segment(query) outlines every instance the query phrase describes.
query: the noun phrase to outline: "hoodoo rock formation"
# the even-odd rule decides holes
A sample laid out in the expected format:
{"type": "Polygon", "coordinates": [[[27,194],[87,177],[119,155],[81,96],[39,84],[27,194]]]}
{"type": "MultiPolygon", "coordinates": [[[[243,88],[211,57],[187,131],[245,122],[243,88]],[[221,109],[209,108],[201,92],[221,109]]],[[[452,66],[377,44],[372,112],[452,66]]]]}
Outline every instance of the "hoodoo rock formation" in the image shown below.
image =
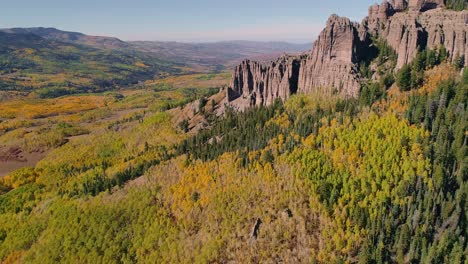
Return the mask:
{"type": "Polygon", "coordinates": [[[427,10],[445,6],[444,4],[444,0],[409,0],[409,8],[413,10],[421,11],[425,11],[427,10]]]}
{"type": "Polygon", "coordinates": [[[268,66],[264,66],[257,62],[245,61],[235,68],[234,75],[230,88],[227,89],[227,100],[230,102],[235,102],[235,106],[241,110],[254,105],[269,105],[277,98],[287,98],[298,91],[295,90],[298,86],[298,81],[300,65],[300,58],[283,56],[268,66]]]}
{"type": "Polygon", "coordinates": [[[412,61],[417,52],[418,48],[424,48],[433,49],[443,45],[447,50],[449,54],[449,60],[453,60],[460,56],[464,56],[466,62],[468,59],[467,37],[468,27],[468,11],[459,12],[443,9],[444,5],[442,0],[410,0],[409,5],[409,9],[404,12],[396,12],[392,4],[385,1],[379,6],[374,6],[369,9],[369,15],[362,23],[366,26],[369,34],[386,40],[391,47],[396,51],[398,56],[397,69],[412,61]],[[385,12],[385,16],[380,12],[385,12]]]}
{"type": "Polygon", "coordinates": [[[355,66],[359,61],[359,55],[367,44],[367,35],[359,24],[351,22],[349,19],[332,15],[327,22],[326,28],[322,31],[309,54],[302,60],[298,86],[296,90],[302,93],[310,93],[315,89],[321,87],[333,87],[346,96],[356,96],[359,89],[359,82],[357,76],[357,69],[355,66]]]}
{"type": "Polygon", "coordinates": [[[248,107],[258,105],[268,105],[278,98],[285,99],[295,93],[312,93],[316,91],[326,91],[350,97],[356,97],[359,92],[361,77],[358,70],[358,65],[367,57],[367,53],[371,48],[373,38],[378,38],[386,41],[397,53],[397,69],[412,61],[416,55],[418,50],[423,48],[434,49],[443,45],[447,50],[450,62],[461,57],[465,59],[465,65],[468,65],[468,11],[454,11],[445,9],[444,0],[398,0],[388,1],[384,0],[380,5],[374,5],[370,7],[368,16],[360,23],[352,22],[348,19],[333,14],[329,19],[325,27],[314,44],[311,51],[300,56],[284,56],[268,65],[263,65],[257,62],[247,60],[235,68],[230,86],[227,90],[227,103],[233,107],[242,110],[248,107]]]}

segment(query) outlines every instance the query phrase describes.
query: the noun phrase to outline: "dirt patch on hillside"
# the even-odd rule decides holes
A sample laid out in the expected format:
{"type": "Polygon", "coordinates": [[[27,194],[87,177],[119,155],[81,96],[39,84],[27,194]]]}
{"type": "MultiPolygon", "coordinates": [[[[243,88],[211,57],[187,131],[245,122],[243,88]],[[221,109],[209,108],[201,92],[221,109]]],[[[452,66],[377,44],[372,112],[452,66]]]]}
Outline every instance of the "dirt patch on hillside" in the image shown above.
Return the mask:
{"type": "Polygon", "coordinates": [[[38,150],[34,152],[28,153],[30,152],[25,152],[19,147],[15,146],[5,147],[7,146],[0,147],[0,177],[3,177],[15,170],[24,167],[33,167],[41,160],[47,155],[44,151],[38,150]]]}
{"type": "Polygon", "coordinates": [[[26,162],[26,160],[23,155],[22,153],[23,151],[18,147],[11,147],[4,151],[0,151],[0,162],[17,161],[22,162],[26,162]]]}

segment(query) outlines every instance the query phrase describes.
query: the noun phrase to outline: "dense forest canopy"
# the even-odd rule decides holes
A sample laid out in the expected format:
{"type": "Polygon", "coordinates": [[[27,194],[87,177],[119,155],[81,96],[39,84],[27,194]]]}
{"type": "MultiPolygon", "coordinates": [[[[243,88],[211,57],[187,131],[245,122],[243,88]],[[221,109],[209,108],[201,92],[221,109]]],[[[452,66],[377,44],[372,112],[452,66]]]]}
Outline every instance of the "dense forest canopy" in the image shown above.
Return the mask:
{"type": "MultiPolygon", "coordinates": [[[[259,262],[276,259],[294,262],[425,263],[462,263],[467,260],[467,126],[468,70],[460,77],[457,69],[440,59],[437,63],[426,63],[413,75],[420,75],[421,80],[408,88],[378,84],[381,94],[373,97],[362,92],[359,99],[342,99],[337,96],[324,98],[319,95],[297,95],[284,102],[278,101],[271,106],[255,108],[242,113],[230,112],[217,120],[211,128],[189,136],[172,123],[170,114],[158,110],[118,122],[107,127],[104,133],[94,136],[91,145],[79,140],[68,143],[52,152],[34,168],[26,168],[15,171],[1,180],[3,193],[0,197],[0,258],[5,262],[150,262],[157,260],[164,262],[259,262]],[[257,220],[260,229],[254,234],[250,232],[257,220]]],[[[56,127],[70,132],[73,126],[62,124],[56,127]]],[[[422,50],[420,58],[433,56],[422,50]]],[[[410,65],[410,79],[416,66],[410,65]]]]}
{"type": "MultiPolygon", "coordinates": [[[[5,37],[0,31],[0,43],[14,42],[13,46],[0,44],[0,162],[26,164],[17,169],[0,169],[0,211],[0,263],[382,263],[468,263],[468,72],[463,56],[451,57],[443,46],[430,49],[419,47],[412,61],[397,69],[398,55],[384,39],[372,38],[368,54],[353,67],[359,79],[358,97],[345,97],[337,92],[294,94],[286,99],[240,111],[225,103],[226,91],[223,87],[231,74],[221,73],[179,75],[194,69],[148,57],[146,53],[101,49],[39,38],[33,35],[17,40],[5,37]],[[27,158],[36,160],[29,164],[27,158]]],[[[446,0],[447,9],[466,9],[466,1],[446,0]]]]}

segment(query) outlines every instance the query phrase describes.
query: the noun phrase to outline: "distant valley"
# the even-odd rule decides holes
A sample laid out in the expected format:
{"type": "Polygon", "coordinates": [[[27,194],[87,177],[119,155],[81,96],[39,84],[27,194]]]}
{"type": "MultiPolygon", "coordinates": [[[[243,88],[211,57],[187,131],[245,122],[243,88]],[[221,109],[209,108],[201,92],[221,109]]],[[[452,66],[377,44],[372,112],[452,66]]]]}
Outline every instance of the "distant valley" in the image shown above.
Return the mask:
{"type": "Polygon", "coordinates": [[[0,91],[35,92],[41,97],[45,98],[71,94],[91,92],[102,92],[137,84],[144,81],[175,75],[216,72],[222,72],[230,69],[244,59],[249,58],[254,58],[261,61],[269,61],[284,53],[296,54],[307,50],[312,44],[293,44],[281,42],[261,42],[237,41],[210,43],[146,42],[127,42],[112,37],[90,36],[81,33],[64,31],[53,28],[35,27],[37,28],[13,28],[0,30],[0,91]]]}
{"type": "Polygon", "coordinates": [[[138,41],[136,42],[130,42],[136,49],[149,52],[167,60],[179,62],[184,62],[190,65],[202,65],[215,70],[230,68],[247,58],[254,59],[261,61],[269,61],[275,59],[283,53],[296,54],[307,51],[312,47],[312,43],[302,44],[295,44],[283,42],[265,42],[243,41],[231,41],[207,43],[191,43],[138,41]]]}

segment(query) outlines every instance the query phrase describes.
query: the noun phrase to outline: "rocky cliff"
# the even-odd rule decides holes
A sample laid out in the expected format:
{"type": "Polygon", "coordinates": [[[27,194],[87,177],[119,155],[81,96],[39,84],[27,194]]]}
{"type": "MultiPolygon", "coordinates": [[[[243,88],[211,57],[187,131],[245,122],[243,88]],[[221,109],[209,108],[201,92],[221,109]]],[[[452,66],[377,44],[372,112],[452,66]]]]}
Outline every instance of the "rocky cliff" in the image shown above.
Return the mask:
{"type": "Polygon", "coordinates": [[[318,90],[354,97],[358,96],[361,78],[358,69],[359,63],[367,58],[372,46],[371,38],[379,38],[385,40],[397,53],[397,69],[413,60],[419,47],[433,49],[443,45],[449,53],[449,60],[454,60],[459,57],[465,57],[465,64],[468,64],[468,11],[455,11],[444,9],[444,0],[400,0],[388,1],[384,0],[380,5],[376,4],[369,8],[369,15],[360,23],[352,22],[348,19],[333,14],[329,19],[325,27],[314,44],[311,51],[301,56],[284,56],[268,65],[263,65],[254,61],[245,61],[235,68],[230,86],[227,90],[227,103],[241,110],[254,105],[268,105],[278,98],[284,99],[295,93],[311,93],[318,90]]]}
{"type": "Polygon", "coordinates": [[[449,59],[453,61],[456,57],[463,56],[468,63],[467,33],[468,31],[468,11],[454,11],[443,9],[444,5],[442,0],[410,0],[408,4],[405,0],[396,0],[394,3],[385,1],[380,5],[374,5],[369,10],[369,15],[362,23],[370,34],[386,40],[392,48],[396,51],[398,56],[397,69],[409,62],[415,57],[418,47],[433,49],[443,45],[445,46],[449,54],[449,59]]]}
{"type": "Polygon", "coordinates": [[[261,65],[260,63],[247,60],[243,62],[235,68],[231,85],[227,90],[227,100],[234,103],[232,104],[241,110],[256,105],[269,105],[277,98],[287,98],[292,94],[297,92],[299,74],[301,59],[300,57],[292,57],[284,56],[267,66],[261,65]]]}
{"type": "Polygon", "coordinates": [[[332,15],[327,22],[325,29],[321,32],[310,53],[301,62],[298,86],[296,90],[302,93],[309,93],[318,88],[327,87],[333,87],[333,89],[347,96],[356,96],[359,89],[359,83],[356,65],[360,59],[360,55],[368,44],[368,37],[361,25],[352,22],[348,19],[332,15]]]}

